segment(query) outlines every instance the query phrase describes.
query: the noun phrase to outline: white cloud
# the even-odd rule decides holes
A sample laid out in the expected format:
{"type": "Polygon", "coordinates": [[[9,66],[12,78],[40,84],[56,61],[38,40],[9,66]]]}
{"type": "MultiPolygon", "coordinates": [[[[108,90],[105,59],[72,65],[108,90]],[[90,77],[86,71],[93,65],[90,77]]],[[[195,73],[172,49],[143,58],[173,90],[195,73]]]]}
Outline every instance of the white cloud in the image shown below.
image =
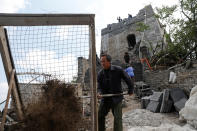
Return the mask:
{"type": "Polygon", "coordinates": [[[139,0],[136,2],[129,0],[123,0],[125,1],[119,0],[102,0],[98,1],[94,1],[94,2],[89,4],[86,9],[88,12],[92,12],[93,11],[96,15],[96,25],[97,25],[102,28],[108,26],[106,25],[115,22],[117,22],[116,18],[119,16],[123,18],[127,17],[128,13],[133,15],[133,16],[137,14],[141,8],[142,9],[145,6],[149,4],[150,4],[154,7],[153,8],[157,7],[161,7],[163,5],[170,5],[177,4],[178,2],[178,0],[164,0],[166,1],[160,0],[139,0]]]}
{"type": "MultiPolygon", "coordinates": [[[[68,54],[60,58],[57,58],[56,53],[55,51],[43,51],[38,49],[34,49],[27,54],[25,58],[19,61],[16,61],[16,63],[19,67],[32,72],[37,72],[41,73],[50,74],[53,76],[57,77],[58,79],[67,81],[71,81],[73,77],[77,75],[77,57],[73,54],[68,54]]],[[[23,81],[27,82],[31,79],[26,79],[23,81]]]]}
{"type": "Polygon", "coordinates": [[[89,4],[86,8],[86,9],[87,12],[91,12],[96,14],[96,21],[95,19],[96,25],[96,30],[99,30],[99,35],[96,36],[97,48],[97,52],[101,52],[100,51],[101,36],[100,38],[101,33],[100,30],[108,26],[106,25],[108,24],[115,23],[119,22],[117,20],[118,15],[119,16],[122,18],[126,18],[128,14],[132,14],[132,16],[136,16],[140,9],[145,8],[143,7],[149,4],[150,4],[154,7],[153,8],[157,7],[161,7],[163,5],[173,5],[178,3],[178,0],[164,0],[166,1],[160,0],[139,0],[135,1],[127,0],[98,0],[96,1],[92,1],[92,3],[89,2],[89,4]]]}
{"type": "MultiPolygon", "coordinates": [[[[4,98],[5,99],[6,98],[5,95],[6,97],[5,93],[6,95],[8,90],[8,86],[7,82],[2,82],[1,84],[0,82],[0,87],[1,91],[0,94],[0,98],[4,98]]],[[[0,102],[1,102],[1,101],[0,100],[0,102]]]]}
{"type": "Polygon", "coordinates": [[[88,26],[82,25],[63,25],[61,26],[56,26],[55,33],[52,33],[52,37],[58,37],[59,40],[63,40],[70,39],[75,37],[79,37],[81,38],[77,40],[84,39],[86,38],[84,37],[87,33],[88,35],[88,26]]]}
{"type": "Polygon", "coordinates": [[[67,39],[68,38],[69,30],[72,29],[72,26],[58,26],[55,33],[53,37],[57,37],[61,40],[67,39]]]}
{"type": "Polygon", "coordinates": [[[14,13],[18,11],[20,9],[25,8],[26,4],[28,4],[28,1],[26,0],[1,0],[0,3],[0,12],[3,13],[14,13]]]}

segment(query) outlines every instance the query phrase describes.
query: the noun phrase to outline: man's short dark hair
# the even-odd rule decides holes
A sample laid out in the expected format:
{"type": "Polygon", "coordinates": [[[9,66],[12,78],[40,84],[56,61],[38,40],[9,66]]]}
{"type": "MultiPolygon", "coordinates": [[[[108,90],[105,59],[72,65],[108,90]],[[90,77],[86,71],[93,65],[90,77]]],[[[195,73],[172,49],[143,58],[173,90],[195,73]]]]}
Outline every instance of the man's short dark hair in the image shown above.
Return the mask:
{"type": "Polygon", "coordinates": [[[110,55],[106,54],[101,54],[101,57],[106,57],[107,61],[110,62],[111,62],[112,59],[110,55]]]}

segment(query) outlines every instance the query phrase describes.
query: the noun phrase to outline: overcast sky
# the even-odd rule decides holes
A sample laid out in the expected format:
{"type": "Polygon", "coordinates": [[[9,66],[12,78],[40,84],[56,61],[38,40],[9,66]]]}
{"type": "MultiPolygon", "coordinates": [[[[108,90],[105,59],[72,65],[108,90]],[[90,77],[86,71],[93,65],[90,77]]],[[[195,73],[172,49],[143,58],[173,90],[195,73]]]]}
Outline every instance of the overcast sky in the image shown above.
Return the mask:
{"type": "MultiPolygon", "coordinates": [[[[106,24],[116,23],[117,21],[117,17],[119,16],[122,18],[126,18],[128,15],[128,13],[133,15],[134,16],[137,14],[140,9],[149,4],[150,4],[154,7],[153,8],[157,7],[161,7],[163,5],[171,5],[175,4],[179,1],[177,0],[69,0],[16,0],[0,0],[0,13],[86,13],[95,14],[96,16],[95,22],[96,26],[96,42],[97,52],[99,52],[100,48],[100,43],[101,39],[100,35],[101,29],[106,27],[108,25],[106,24]]],[[[7,83],[5,77],[5,75],[2,64],[1,59],[0,60],[0,102],[4,100],[5,100],[7,92],[7,83]]],[[[2,105],[1,104],[0,109],[2,109],[2,105]]]]}
{"type": "Polygon", "coordinates": [[[140,9],[141,9],[146,5],[150,4],[154,7],[153,8],[157,7],[161,7],[163,5],[171,5],[175,4],[179,1],[177,0],[0,0],[1,4],[0,5],[0,12],[15,13],[91,13],[96,14],[96,26],[97,46],[97,50],[100,50],[100,30],[105,27],[107,26],[107,24],[113,23],[117,22],[117,17],[119,16],[122,18],[126,18],[128,14],[136,15],[140,9]]]}

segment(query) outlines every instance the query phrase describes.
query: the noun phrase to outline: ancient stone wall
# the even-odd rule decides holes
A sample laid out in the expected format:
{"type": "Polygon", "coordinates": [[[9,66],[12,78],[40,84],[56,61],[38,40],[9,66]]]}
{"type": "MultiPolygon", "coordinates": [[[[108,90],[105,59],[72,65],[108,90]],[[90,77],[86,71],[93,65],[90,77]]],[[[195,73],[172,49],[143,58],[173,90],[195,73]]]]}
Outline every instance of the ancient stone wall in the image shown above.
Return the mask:
{"type": "Polygon", "coordinates": [[[140,63],[133,63],[132,67],[134,68],[135,80],[135,82],[142,81],[144,80],[143,75],[143,65],[140,63]]]}
{"type": "Polygon", "coordinates": [[[167,81],[169,81],[169,77],[170,71],[168,70],[163,70],[144,72],[144,81],[151,86],[152,89],[157,90],[161,90],[165,88],[167,88],[178,87],[182,89],[189,95],[189,94],[191,90],[197,83],[197,66],[194,66],[188,69],[184,69],[186,68],[182,66],[183,67],[179,67],[175,68],[175,72],[177,77],[176,80],[177,81],[173,84],[171,84],[167,81]]]}
{"type": "MultiPolygon", "coordinates": [[[[43,94],[44,90],[42,88],[43,84],[30,84],[28,85],[21,83],[18,85],[20,86],[19,91],[21,96],[22,102],[25,108],[25,110],[28,106],[29,105],[35,103],[40,99],[43,94]]],[[[74,84],[72,85],[76,87],[76,92],[75,92],[77,96],[82,96],[82,89],[80,84],[74,84]]]]}
{"type": "Polygon", "coordinates": [[[102,31],[101,36],[102,34],[101,43],[101,52],[105,52],[111,55],[114,60],[120,60],[121,62],[125,62],[124,61],[123,57],[125,52],[129,52],[130,56],[132,57],[132,61],[136,61],[138,60],[139,52],[139,45],[142,45],[142,39],[143,33],[135,30],[137,30],[138,26],[136,25],[140,22],[147,23],[145,24],[149,26],[149,29],[144,32],[144,36],[143,40],[144,40],[146,45],[149,49],[149,55],[151,56],[153,52],[152,52],[156,47],[157,43],[160,47],[156,50],[158,51],[163,48],[164,48],[164,40],[163,38],[164,32],[163,28],[161,28],[159,21],[156,19],[152,8],[150,4],[149,6],[144,7],[144,9],[140,10],[137,16],[131,17],[124,19],[118,23],[109,24],[106,28],[102,29],[102,31]],[[132,35],[135,37],[134,44],[133,42],[134,46],[132,49],[129,49],[128,40],[127,36],[132,35]],[[146,17],[145,15],[146,12],[146,17]]]}
{"type": "Polygon", "coordinates": [[[77,82],[80,83],[84,83],[84,79],[85,75],[86,72],[89,67],[89,63],[88,59],[82,58],[84,57],[79,57],[78,60],[78,75],[77,82]]]}
{"type": "Polygon", "coordinates": [[[31,104],[37,102],[43,94],[42,84],[32,84],[28,85],[21,83],[19,85],[19,88],[20,86],[19,91],[21,96],[22,102],[25,108],[27,108],[29,104],[31,104]]]}

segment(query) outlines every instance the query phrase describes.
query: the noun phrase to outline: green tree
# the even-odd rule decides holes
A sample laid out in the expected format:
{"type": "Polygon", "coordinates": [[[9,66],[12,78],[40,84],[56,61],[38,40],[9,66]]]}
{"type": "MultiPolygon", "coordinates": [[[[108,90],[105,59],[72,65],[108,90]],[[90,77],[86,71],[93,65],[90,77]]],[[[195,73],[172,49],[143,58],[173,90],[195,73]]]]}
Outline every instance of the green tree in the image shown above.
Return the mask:
{"type": "Polygon", "coordinates": [[[178,5],[174,5],[170,7],[168,6],[164,6],[161,8],[156,8],[156,12],[157,12],[156,16],[161,22],[167,31],[165,37],[168,44],[167,49],[165,52],[159,52],[156,57],[161,61],[165,61],[161,59],[164,59],[168,57],[169,61],[173,61],[169,59],[173,59],[175,65],[176,64],[187,59],[193,59],[193,58],[197,59],[197,8],[197,0],[179,0],[179,4],[178,5]],[[177,18],[175,17],[176,13],[178,13],[183,17],[177,18]],[[164,57],[165,53],[166,54],[169,54],[164,57]],[[161,57],[164,58],[160,59],[161,57]]]}
{"type": "Polygon", "coordinates": [[[137,25],[136,31],[143,32],[149,29],[151,28],[146,24],[145,24],[142,22],[138,22],[137,25]]]}

